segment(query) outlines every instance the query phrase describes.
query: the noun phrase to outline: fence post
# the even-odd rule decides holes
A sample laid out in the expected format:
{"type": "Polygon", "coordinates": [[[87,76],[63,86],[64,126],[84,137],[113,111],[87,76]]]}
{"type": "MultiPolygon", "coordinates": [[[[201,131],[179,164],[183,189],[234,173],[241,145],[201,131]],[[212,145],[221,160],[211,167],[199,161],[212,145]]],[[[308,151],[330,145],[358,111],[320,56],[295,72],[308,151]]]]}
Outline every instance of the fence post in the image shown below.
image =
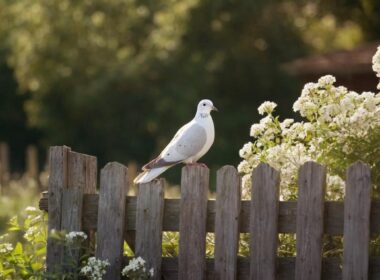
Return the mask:
{"type": "Polygon", "coordinates": [[[9,160],[10,160],[9,153],[9,147],[6,143],[2,142],[0,142],[0,187],[3,186],[8,183],[8,182],[10,178],[10,174],[9,165],[10,167],[9,160]]]}
{"type": "Polygon", "coordinates": [[[325,167],[313,162],[307,162],[299,169],[298,186],[297,219],[296,240],[296,260],[295,279],[301,280],[304,279],[317,280],[321,279],[322,265],[322,244],[324,220],[324,199],[326,176],[326,171],[325,167]]]}
{"type": "Polygon", "coordinates": [[[97,250],[96,254],[97,258],[108,261],[111,265],[107,268],[107,272],[103,279],[108,280],[118,280],[121,276],[121,270],[123,250],[123,244],[124,240],[123,236],[124,230],[126,198],[128,190],[127,168],[119,163],[113,162],[107,164],[101,171],[98,213],[97,250]]]}
{"type": "Polygon", "coordinates": [[[277,255],[278,233],[279,192],[279,187],[280,177],[279,172],[274,169],[267,164],[262,163],[252,172],[252,185],[251,214],[250,227],[251,243],[250,250],[251,254],[250,261],[250,279],[264,279],[268,280],[276,278],[276,263],[277,255]]]}
{"type": "MultiPolygon", "coordinates": [[[[68,154],[71,148],[64,146],[57,146],[49,148],[49,172],[50,173],[48,185],[48,205],[49,209],[48,230],[50,236],[51,230],[61,230],[62,208],[62,195],[63,189],[67,187],[68,163],[68,154]]],[[[47,246],[47,253],[46,260],[47,272],[50,274],[59,273],[62,269],[61,265],[62,255],[63,255],[62,248],[57,241],[50,237],[49,236],[47,246]]]]}
{"type": "Polygon", "coordinates": [[[26,151],[26,156],[25,160],[26,164],[26,173],[27,177],[28,177],[35,180],[37,183],[39,180],[39,176],[38,157],[38,151],[35,145],[28,145],[26,151]]]}
{"type": "Polygon", "coordinates": [[[346,191],[344,205],[344,237],[343,260],[343,280],[354,279],[368,279],[368,260],[369,256],[370,226],[370,211],[371,181],[370,166],[359,161],[351,165],[347,170],[346,183],[346,191]]]}
{"type": "Polygon", "coordinates": [[[164,198],[164,180],[162,179],[148,183],[138,185],[138,193],[136,211],[136,256],[141,256],[146,261],[147,269],[153,268],[154,272],[153,279],[161,280],[162,241],[162,228],[163,220],[164,198]]]}
{"type": "Polygon", "coordinates": [[[216,205],[215,228],[215,279],[226,280],[231,280],[236,279],[237,273],[237,259],[239,236],[239,219],[241,204],[241,181],[237,171],[233,166],[225,166],[217,171],[216,205]]]}
{"type": "MultiPolygon", "coordinates": [[[[84,191],[86,187],[86,155],[70,151],[68,157],[68,179],[67,188],[63,188],[62,199],[62,221],[61,230],[65,230],[66,232],[77,231],[82,231],[82,220],[83,198],[84,191]]],[[[69,247],[64,251],[64,257],[65,271],[73,271],[74,267],[71,265],[79,266],[80,250],[69,247]]]]}
{"type": "Polygon", "coordinates": [[[207,199],[209,179],[209,171],[207,167],[199,166],[186,166],[182,168],[181,189],[180,214],[180,223],[179,230],[180,234],[179,247],[179,266],[178,279],[182,280],[186,279],[191,280],[200,280],[204,279],[206,265],[205,258],[206,232],[207,204],[207,199]]]}

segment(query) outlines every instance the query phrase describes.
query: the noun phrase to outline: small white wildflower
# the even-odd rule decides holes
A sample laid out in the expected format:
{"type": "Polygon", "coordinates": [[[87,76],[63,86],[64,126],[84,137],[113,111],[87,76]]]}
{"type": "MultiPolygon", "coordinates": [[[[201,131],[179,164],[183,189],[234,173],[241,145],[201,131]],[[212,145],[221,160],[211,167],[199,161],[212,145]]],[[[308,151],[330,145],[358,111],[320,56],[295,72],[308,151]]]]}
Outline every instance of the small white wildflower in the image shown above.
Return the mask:
{"type": "Polygon", "coordinates": [[[73,232],[69,232],[65,237],[67,242],[71,243],[78,239],[80,240],[84,240],[87,239],[87,235],[83,232],[79,231],[80,232],[71,231],[73,232]]]}
{"type": "Polygon", "coordinates": [[[13,250],[13,245],[10,243],[2,243],[4,244],[0,244],[0,253],[7,253],[13,250]]]}
{"type": "MultiPolygon", "coordinates": [[[[380,45],[377,49],[377,51],[373,57],[372,60],[372,66],[373,70],[376,74],[376,76],[380,78],[380,45]]],[[[380,81],[377,87],[380,91],[380,81]]]]}
{"type": "Polygon", "coordinates": [[[336,78],[334,76],[330,75],[324,75],[326,76],[322,76],[318,81],[318,84],[322,86],[327,86],[332,85],[336,82],[336,78]]]}
{"type": "Polygon", "coordinates": [[[154,275],[154,268],[151,268],[149,271],[150,276],[153,277],[154,275]]]}
{"type": "Polygon", "coordinates": [[[283,130],[287,128],[294,123],[294,119],[287,119],[283,120],[280,124],[280,128],[283,130]]]}
{"type": "Polygon", "coordinates": [[[36,207],[29,206],[25,208],[25,210],[27,213],[30,212],[34,212],[38,211],[36,207]]]}
{"type": "Polygon", "coordinates": [[[262,124],[254,124],[251,126],[250,135],[250,136],[254,137],[258,137],[265,129],[264,125],[262,124]]]}
{"type": "Polygon", "coordinates": [[[252,153],[253,144],[250,142],[248,142],[248,144],[247,142],[239,152],[240,157],[244,158],[246,156],[252,153]]]}
{"type": "Polygon", "coordinates": [[[277,104],[273,102],[268,101],[264,101],[258,108],[258,111],[260,115],[263,115],[264,113],[271,114],[277,106],[277,104]]]}
{"type": "Polygon", "coordinates": [[[96,257],[91,257],[87,260],[87,264],[83,267],[81,268],[80,273],[81,274],[86,276],[90,279],[97,280],[102,280],[103,275],[106,273],[106,267],[110,265],[110,264],[107,259],[103,261],[95,258],[96,257]]]}

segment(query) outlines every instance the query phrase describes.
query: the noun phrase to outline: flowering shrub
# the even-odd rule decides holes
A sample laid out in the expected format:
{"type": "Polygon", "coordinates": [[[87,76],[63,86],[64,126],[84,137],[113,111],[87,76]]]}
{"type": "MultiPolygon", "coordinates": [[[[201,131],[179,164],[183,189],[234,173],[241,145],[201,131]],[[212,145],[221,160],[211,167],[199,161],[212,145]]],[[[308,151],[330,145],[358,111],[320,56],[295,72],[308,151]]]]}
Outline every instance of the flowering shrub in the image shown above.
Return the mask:
{"type": "Polygon", "coordinates": [[[154,269],[152,268],[148,271],[145,260],[140,257],[138,257],[130,260],[127,266],[124,267],[122,271],[122,275],[127,277],[128,279],[135,280],[146,280],[151,278],[154,274],[154,269]]]}
{"type": "MultiPolygon", "coordinates": [[[[294,111],[299,113],[305,120],[301,122],[296,122],[292,119],[279,120],[279,117],[274,115],[274,111],[277,105],[272,102],[264,102],[258,109],[259,113],[265,116],[259,122],[252,125],[250,134],[255,140],[246,144],[239,152],[243,160],[238,167],[239,172],[244,173],[243,186],[245,197],[249,195],[251,171],[261,162],[266,162],[281,172],[281,200],[292,199],[296,197],[296,186],[297,172],[300,166],[307,161],[313,160],[327,166],[328,170],[327,181],[327,198],[332,199],[341,199],[343,195],[343,180],[346,168],[352,163],[358,160],[362,160],[370,165],[374,175],[373,182],[379,186],[380,180],[377,174],[380,174],[380,150],[379,146],[380,136],[380,94],[369,92],[357,93],[342,86],[335,86],[336,79],[332,76],[328,75],[319,79],[317,83],[309,83],[305,85],[300,96],[293,106],[294,111]]],[[[373,59],[373,68],[380,78],[380,47],[373,59]]]]}

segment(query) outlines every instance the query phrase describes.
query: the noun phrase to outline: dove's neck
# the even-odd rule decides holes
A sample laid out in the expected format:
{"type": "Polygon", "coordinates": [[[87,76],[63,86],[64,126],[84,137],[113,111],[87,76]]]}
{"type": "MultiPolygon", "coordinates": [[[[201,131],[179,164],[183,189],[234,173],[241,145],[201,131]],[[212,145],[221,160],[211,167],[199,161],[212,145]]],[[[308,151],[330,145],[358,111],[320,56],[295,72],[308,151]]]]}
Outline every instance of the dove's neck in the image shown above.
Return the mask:
{"type": "Polygon", "coordinates": [[[211,119],[211,116],[209,112],[197,112],[194,119],[198,121],[207,121],[211,119]]]}

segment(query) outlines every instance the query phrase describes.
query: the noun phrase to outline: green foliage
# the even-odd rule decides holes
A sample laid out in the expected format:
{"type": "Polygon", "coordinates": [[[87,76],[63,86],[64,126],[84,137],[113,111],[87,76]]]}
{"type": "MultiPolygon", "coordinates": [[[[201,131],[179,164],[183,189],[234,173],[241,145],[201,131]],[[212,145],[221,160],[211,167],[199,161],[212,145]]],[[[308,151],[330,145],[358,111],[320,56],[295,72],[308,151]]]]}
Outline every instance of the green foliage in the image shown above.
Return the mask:
{"type": "Polygon", "coordinates": [[[19,180],[11,180],[7,186],[3,186],[1,191],[0,202],[0,235],[4,233],[6,229],[7,223],[11,218],[18,214],[21,219],[27,218],[27,213],[23,212],[25,208],[30,205],[36,206],[38,202],[40,195],[40,191],[37,184],[34,180],[24,179],[19,180]]]}
{"type": "Polygon", "coordinates": [[[46,246],[46,223],[47,215],[31,206],[26,209],[27,216],[23,221],[19,221],[16,215],[9,221],[8,228],[8,233],[1,236],[0,239],[0,271],[1,279],[43,279],[44,268],[45,264],[46,246]],[[23,235],[23,242],[19,241],[12,244],[7,240],[12,240],[11,235],[14,234],[23,235]]]}
{"type": "MultiPolygon", "coordinates": [[[[145,162],[164,146],[179,126],[192,117],[197,100],[206,97],[212,99],[222,112],[215,116],[217,136],[215,144],[205,160],[212,165],[237,162],[236,151],[240,146],[252,116],[252,109],[269,97],[282,104],[281,116],[291,116],[287,109],[293,97],[283,93],[295,92],[296,84],[279,69],[282,63],[311,52],[320,52],[336,48],[351,48],[366,39],[364,34],[378,34],[377,5],[374,0],[350,1],[258,1],[242,1],[234,4],[227,0],[217,1],[182,0],[156,1],[115,0],[104,2],[97,0],[64,1],[22,0],[16,1],[0,0],[0,51],[0,60],[8,63],[8,77],[13,70],[20,90],[27,93],[16,101],[10,97],[5,98],[16,105],[14,112],[21,112],[20,101],[27,112],[28,125],[45,133],[40,135],[35,131],[26,137],[43,145],[67,144],[78,150],[98,155],[101,163],[110,160],[145,162]]],[[[15,96],[16,86],[14,81],[6,94],[15,96]]],[[[7,139],[9,135],[0,136],[7,139]]]]}

